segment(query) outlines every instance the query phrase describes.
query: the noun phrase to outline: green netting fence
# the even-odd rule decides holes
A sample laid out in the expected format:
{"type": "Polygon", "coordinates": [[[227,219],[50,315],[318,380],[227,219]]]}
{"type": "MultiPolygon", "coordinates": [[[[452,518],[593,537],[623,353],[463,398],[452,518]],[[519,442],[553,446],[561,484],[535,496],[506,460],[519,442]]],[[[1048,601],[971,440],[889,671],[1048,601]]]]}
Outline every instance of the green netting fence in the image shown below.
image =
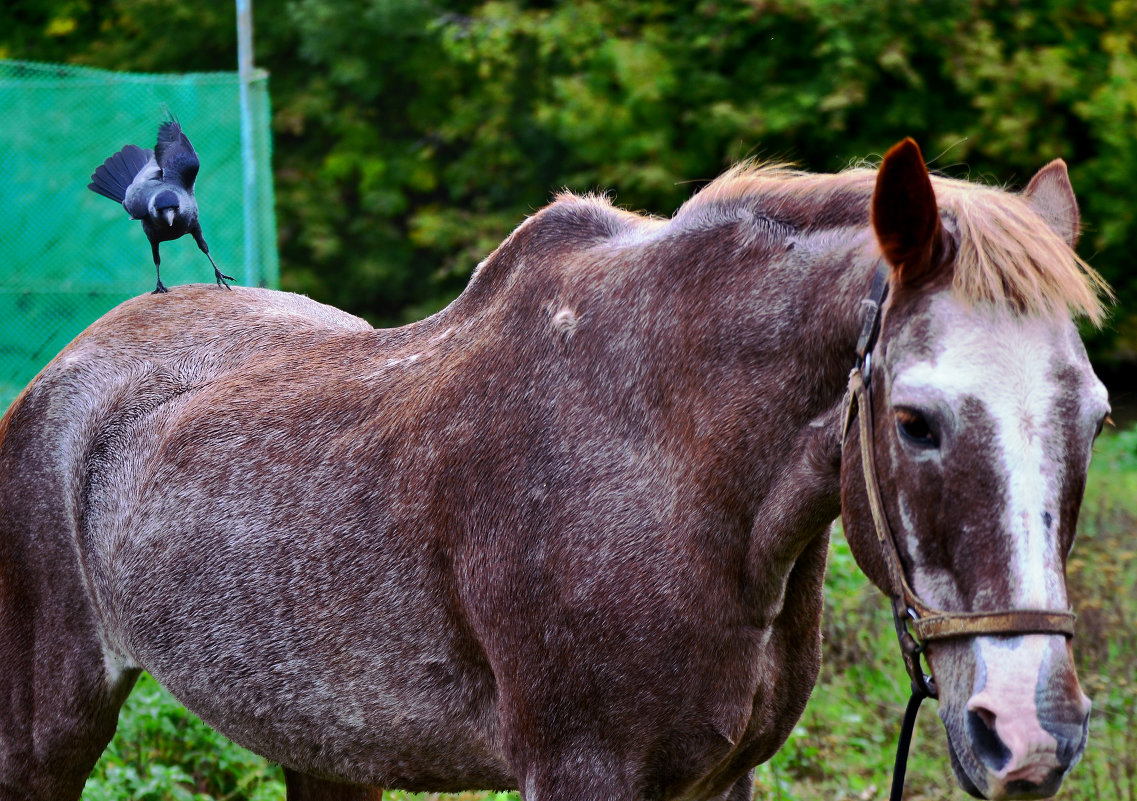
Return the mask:
{"type": "MultiPolygon", "coordinates": [[[[269,99],[266,74],[260,70],[249,86],[252,136],[243,151],[252,157],[248,175],[243,159],[239,77],[237,73],[133,74],[71,66],[0,60],[0,339],[0,412],[40,369],[92,321],[125,299],[153,290],[155,281],[151,249],[139,222],[130,220],[121,206],[86,189],[94,168],[128,142],[152,149],[164,107],[178,117],[202,164],[195,188],[204,236],[219,267],[241,284],[276,287],[279,283],[270,163],[269,99]],[[246,187],[253,202],[245,204],[246,187]],[[245,186],[247,175],[256,185],[245,186]]],[[[213,281],[213,270],[190,236],[161,244],[162,278],[167,285],[213,281]]]]}

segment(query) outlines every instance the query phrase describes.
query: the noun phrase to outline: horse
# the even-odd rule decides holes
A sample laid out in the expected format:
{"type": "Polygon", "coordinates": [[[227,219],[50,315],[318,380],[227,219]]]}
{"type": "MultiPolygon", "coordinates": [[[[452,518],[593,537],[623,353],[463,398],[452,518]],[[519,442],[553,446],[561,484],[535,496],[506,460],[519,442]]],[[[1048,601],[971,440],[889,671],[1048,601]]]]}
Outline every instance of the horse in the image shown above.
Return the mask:
{"type": "Polygon", "coordinates": [[[742,165],[713,180],[666,220],[617,209],[605,196],[562,194],[525,221],[477,267],[465,290],[440,313],[387,331],[301,296],[264,289],[194,285],[129,300],[89,326],[31,381],[0,422],[0,799],[74,799],[114,731],[119,708],[143,669],[219,733],[283,766],[290,798],[379,799],[379,787],[437,791],[519,788],[523,799],[750,799],[754,768],[782,747],[819,675],[823,583],[830,528],[839,514],[858,566],[910,616],[932,608],[923,644],[958,783],[977,798],[1050,796],[1084,752],[1090,705],[1075,672],[1065,573],[1094,440],[1109,409],[1074,322],[1101,322],[1110,291],[1074,250],[1080,217],[1064,163],[1050,162],[1020,194],[929,174],[917,144],[905,139],[873,166],[822,176],[773,165],[742,165]]]}

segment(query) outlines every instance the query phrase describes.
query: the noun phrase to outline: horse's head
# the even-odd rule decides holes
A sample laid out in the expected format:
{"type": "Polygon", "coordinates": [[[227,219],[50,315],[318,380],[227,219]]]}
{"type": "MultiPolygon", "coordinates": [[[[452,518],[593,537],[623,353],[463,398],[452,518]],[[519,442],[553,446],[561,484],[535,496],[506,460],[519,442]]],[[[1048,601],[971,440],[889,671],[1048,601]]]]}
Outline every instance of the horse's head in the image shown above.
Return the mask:
{"type": "MultiPolygon", "coordinates": [[[[873,227],[889,272],[890,289],[871,363],[872,452],[883,504],[903,573],[919,602],[950,614],[1069,609],[1065,568],[1074,535],[1092,444],[1108,412],[1106,391],[1092,370],[1072,319],[1077,313],[1100,318],[1099,280],[1073,253],[1079,218],[1064,164],[1056,161],[1039,172],[1021,196],[937,179],[934,189],[916,145],[909,140],[890,150],[879,171],[873,198],[873,227]]],[[[963,634],[929,642],[927,652],[957,778],[972,795],[989,798],[1035,798],[1053,795],[1085,746],[1090,703],[1078,684],[1069,637],[1057,631],[1041,633],[1024,624],[1017,630],[963,634]]],[[[854,425],[847,436],[842,469],[842,500],[846,534],[860,565],[876,584],[892,594],[893,576],[874,530],[859,447],[862,432],[854,425]]]]}

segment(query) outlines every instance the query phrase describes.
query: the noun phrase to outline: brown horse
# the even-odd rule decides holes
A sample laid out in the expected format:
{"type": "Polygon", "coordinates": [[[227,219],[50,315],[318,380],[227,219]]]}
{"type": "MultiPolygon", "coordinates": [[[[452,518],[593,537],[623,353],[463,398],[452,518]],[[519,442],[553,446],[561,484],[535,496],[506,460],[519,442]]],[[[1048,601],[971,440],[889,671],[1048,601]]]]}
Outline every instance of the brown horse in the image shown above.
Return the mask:
{"type": "MultiPolygon", "coordinates": [[[[143,669],[222,734],[286,767],[291,797],[368,798],[365,786],[416,789],[519,788],[526,799],[750,799],[752,768],[776,752],[802,712],[819,670],[822,594],[829,526],[840,511],[857,561],[876,584],[891,589],[861,473],[860,428],[844,429],[843,401],[873,274],[885,263],[888,291],[873,363],[871,438],[866,438],[906,579],[927,604],[956,613],[1067,609],[1065,573],[1093,440],[1108,407],[1071,319],[1101,317],[1101,282],[1073,252],[1079,217],[1063,163],[1047,165],[1021,195],[929,176],[914,142],[893,148],[880,168],[824,177],[770,168],[740,168],[715,181],[667,221],[616,210],[601,198],[564,195],[521,225],[478,269],[465,292],[441,313],[403,328],[377,331],[355,318],[289,293],[194,286],[128,301],[92,325],[43,370],[0,421],[0,799],[74,799],[114,730],[119,706],[143,669]]],[[[1064,633],[1025,630],[937,639],[928,651],[957,777],[968,791],[991,799],[1051,795],[1084,749],[1088,711],[1064,633]]]]}

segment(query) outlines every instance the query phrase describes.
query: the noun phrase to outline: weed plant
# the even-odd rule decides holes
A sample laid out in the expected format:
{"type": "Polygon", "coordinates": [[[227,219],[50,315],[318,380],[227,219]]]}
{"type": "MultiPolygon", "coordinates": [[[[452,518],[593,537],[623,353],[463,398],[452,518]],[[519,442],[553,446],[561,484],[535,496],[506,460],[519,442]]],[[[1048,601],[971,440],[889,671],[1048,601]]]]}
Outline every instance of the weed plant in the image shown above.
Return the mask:
{"type": "MultiPolygon", "coordinates": [[[[909,689],[885,598],[860,572],[838,527],[832,538],[824,620],[824,658],[820,680],[805,713],[781,752],[757,770],[754,797],[782,801],[864,801],[887,798],[900,723],[909,689]]],[[[1103,436],[1096,447],[1080,522],[1079,536],[1068,564],[1071,600],[1079,616],[1074,648],[1083,686],[1094,702],[1090,738],[1085,757],[1068,778],[1058,798],[1137,801],[1137,485],[1137,428],[1103,436]]],[[[232,744],[191,715],[145,674],[122,711],[117,734],[86,786],[83,801],[284,801],[281,769],[232,744]]],[[[951,775],[945,737],[932,702],[924,702],[910,756],[905,798],[909,801],[962,801],[968,798],[951,775]]],[[[469,793],[452,796],[419,795],[390,791],[384,801],[520,801],[516,793],[469,793]]]]}

